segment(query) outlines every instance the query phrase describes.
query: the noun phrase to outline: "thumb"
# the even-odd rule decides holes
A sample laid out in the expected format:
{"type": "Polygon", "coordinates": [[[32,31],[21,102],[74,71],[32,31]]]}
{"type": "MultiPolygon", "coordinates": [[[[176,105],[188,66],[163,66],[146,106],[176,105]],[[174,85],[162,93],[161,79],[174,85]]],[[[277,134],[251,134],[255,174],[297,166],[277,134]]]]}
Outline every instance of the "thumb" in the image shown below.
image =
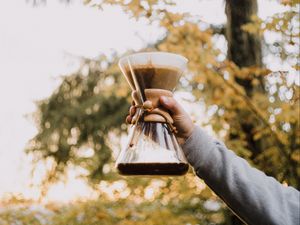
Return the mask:
{"type": "Polygon", "coordinates": [[[177,115],[182,114],[182,110],[181,107],[174,98],[170,97],[162,96],[160,98],[160,104],[165,108],[169,110],[173,115],[177,115]]]}

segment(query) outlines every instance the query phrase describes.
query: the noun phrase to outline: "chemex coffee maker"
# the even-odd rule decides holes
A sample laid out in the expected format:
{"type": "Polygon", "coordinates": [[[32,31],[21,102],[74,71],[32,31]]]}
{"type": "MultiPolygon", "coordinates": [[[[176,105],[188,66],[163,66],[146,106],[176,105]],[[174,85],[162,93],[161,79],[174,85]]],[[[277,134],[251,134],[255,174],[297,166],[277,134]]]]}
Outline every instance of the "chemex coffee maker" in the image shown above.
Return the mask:
{"type": "Polygon", "coordinates": [[[120,154],[117,159],[116,166],[121,175],[155,175],[176,176],[183,175],[187,172],[189,167],[181,148],[175,136],[177,131],[170,113],[159,104],[159,100],[160,96],[166,96],[171,97],[181,75],[186,68],[187,63],[187,59],[179,55],[163,52],[146,52],[134,54],[121,58],[119,62],[119,66],[123,74],[126,78],[132,90],[132,96],[136,108],[136,112],[132,119],[132,125],[127,146],[121,150],[120,154]]]}

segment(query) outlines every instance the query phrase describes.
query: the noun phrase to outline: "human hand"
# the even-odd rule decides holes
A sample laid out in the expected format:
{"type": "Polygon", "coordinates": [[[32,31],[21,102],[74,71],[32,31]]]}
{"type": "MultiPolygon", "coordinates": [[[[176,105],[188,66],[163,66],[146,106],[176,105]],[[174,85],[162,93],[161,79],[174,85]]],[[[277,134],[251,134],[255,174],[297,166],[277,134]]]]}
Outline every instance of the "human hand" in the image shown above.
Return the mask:
{"type": "MultiPolygon", "coordinates": [[[[176,136],[178,141],[180,145],[184,144],[185,142],[192,133],[193,129],[194,129],[194,125],[190,117],[185,111],[182,107],[173,97],[169,97],[161,96],[159,100],[160,100],[160,104],[166,109],[168,110],[170,114],[174,121],[174,125],[177,129],[178,133],[176,133],[176,136]]],[[[131,123],[133,117],[137,109],[133,106],[131,106],[129,111],[129,115],[127,116],[126,121],[127,123],[131,123]]]]}

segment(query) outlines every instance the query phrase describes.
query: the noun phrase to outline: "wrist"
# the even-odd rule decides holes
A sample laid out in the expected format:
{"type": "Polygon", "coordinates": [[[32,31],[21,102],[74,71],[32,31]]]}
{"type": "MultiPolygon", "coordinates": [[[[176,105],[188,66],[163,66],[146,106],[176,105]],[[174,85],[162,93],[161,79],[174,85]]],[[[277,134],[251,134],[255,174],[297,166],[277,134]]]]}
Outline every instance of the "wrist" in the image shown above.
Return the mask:
{"type": "Polygon", "coordinates": [[[184,145],[186,142],[191,136],[194,131],[196,126],[194,125],[196,124],[191,123],[191,125],[190,125],[188,130],[180,135],[177,135],[177,139],[179,144],[182,145],[184,145]]]}

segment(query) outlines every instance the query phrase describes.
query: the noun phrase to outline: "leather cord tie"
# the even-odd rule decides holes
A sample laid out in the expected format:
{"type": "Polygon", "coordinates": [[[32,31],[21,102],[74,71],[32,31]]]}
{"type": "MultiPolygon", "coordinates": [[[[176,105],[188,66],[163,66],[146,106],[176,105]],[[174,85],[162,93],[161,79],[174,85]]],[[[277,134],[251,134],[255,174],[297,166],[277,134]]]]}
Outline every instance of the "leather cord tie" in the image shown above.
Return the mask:
{"type": "Polygon", "coordinates": [[[171,97],[173,93],[167,90],[159,89],[145,89],[144,92],[147,100],[142,103],[142,105],[135,90],[132,94],[135,103],[135,107],[142,110],[142,113],[140,114],[139,110],[136,110],[136,112],[132,119],[132,124],[136,124],[139,119],[139,115],[141,115],[144,122],[155,122],[166,123],[170,130],[176,134],[177,130],[175,126],[174,127],[174,122],[168,111],[160,107],[159,101],[159,97],[162,96],[171,97]]]}

